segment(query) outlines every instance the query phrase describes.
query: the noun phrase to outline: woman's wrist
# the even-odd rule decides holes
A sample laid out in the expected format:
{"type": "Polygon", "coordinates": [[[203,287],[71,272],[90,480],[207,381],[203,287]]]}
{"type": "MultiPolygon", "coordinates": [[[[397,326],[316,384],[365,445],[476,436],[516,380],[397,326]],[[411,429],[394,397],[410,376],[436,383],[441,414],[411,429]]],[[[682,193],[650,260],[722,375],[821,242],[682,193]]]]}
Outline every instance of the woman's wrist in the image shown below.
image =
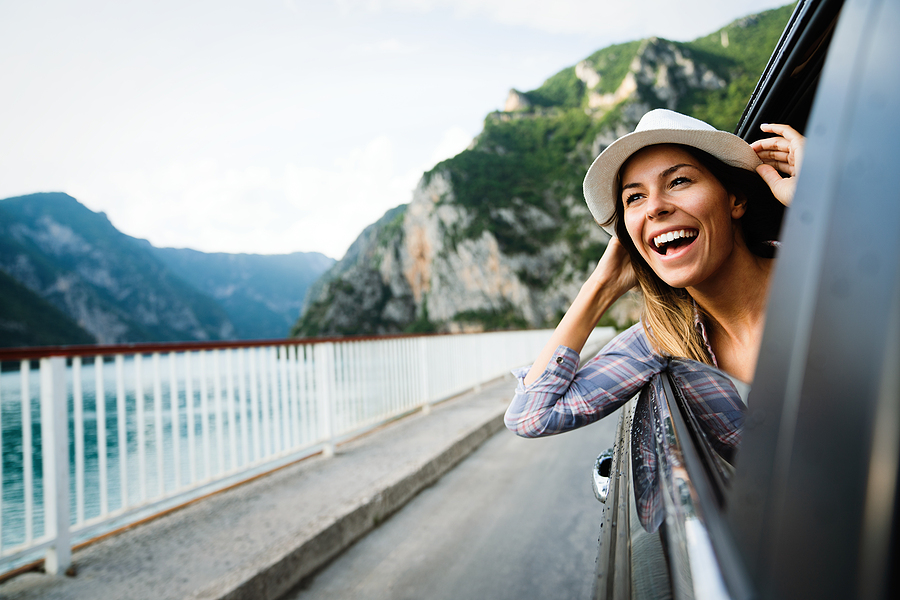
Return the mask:
{"type": "Polygon", "coordinates": [[[609,306],[628,291],[631,286],[624,286],[621,277],[594,272],[586,281],[582,288],[585,292],[593,297],[596,302],[609,306]]]}
{"type": "Polygon", "coordinates": [[[606,311],[621,294],[617,292],[614,282],[610,280],[598,277],[591,276],[582,286],[581,290],[576,299],[589,314],[589,319],[594,327],[606,311]]]}

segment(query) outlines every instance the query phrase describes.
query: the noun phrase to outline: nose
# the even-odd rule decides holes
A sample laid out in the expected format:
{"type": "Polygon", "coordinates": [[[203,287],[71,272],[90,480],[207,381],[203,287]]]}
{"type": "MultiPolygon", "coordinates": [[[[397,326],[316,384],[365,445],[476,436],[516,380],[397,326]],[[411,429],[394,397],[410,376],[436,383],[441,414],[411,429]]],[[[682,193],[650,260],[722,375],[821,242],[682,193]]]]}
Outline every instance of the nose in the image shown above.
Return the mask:
{"type": "Polygon", "coordinates": [[[647,214],[647,218],[654,219],[666,215],[672,212],[672,206],[664,193],[658,192],[652,192],[649,196],[646,204],[647,214]]]}

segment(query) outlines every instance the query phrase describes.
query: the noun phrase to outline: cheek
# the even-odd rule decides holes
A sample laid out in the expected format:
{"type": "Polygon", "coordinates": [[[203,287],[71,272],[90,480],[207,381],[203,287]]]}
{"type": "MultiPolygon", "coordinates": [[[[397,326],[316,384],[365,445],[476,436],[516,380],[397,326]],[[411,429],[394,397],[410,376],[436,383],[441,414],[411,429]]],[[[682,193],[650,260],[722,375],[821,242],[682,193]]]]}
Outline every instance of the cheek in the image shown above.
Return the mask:
{"type": "Polygon", "coordinates": [[[628,233],[633,245],[641,255],[645,255],[645,251],[642,239],[642,227],[641,229],[642,220],[633,216],[633,212],[630,219],[629,214],[626,212],[624,219],[625,228],[628,233]]]}
{"type": "Polygon", "coordinates": [[[639,229],[639,221],[635,219],[633,215],[627,212],[623,217],[625,228],[635,246],[639,246],[640,236],[641,233],[639,229]]]}

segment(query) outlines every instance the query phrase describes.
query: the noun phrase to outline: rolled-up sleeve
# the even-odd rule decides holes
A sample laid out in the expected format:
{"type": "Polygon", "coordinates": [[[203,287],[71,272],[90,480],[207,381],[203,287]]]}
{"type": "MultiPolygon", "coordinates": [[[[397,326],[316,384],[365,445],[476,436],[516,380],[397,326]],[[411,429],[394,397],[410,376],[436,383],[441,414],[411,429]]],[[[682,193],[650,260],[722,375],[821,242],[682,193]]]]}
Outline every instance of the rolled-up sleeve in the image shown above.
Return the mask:
{"type": "Polygon", "coordinates": [[[615,338],[579,370],[579,354],[567,346],[558,346],[544,372],[531,385],[525,386],[524,379],[530,368],[525,366],[512,372],[518,379],[514,397],[505,414],[505,423],[508,429],[523,437],[539,437],[565,432],[594,422],[613,412],[638,392],[651,377],[665,368],[666,360],[652,352],[641,325],[637,324],[615,338]]]}

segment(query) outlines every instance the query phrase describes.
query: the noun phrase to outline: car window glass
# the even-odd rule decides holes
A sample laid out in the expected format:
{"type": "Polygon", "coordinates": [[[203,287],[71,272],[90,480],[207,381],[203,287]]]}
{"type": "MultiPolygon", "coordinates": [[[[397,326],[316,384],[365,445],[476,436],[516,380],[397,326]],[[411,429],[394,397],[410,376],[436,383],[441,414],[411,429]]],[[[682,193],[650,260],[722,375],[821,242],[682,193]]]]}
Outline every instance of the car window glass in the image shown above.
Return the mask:
{"type": "Polygon", "coordinates": [[[675,391],[683,402],[683,407],[687,409],[685,419],[701,434],[703,444],[728,465],[732,465],[740,442],[746,405],[742,399],[731,377],[718,369],[698,362],[686,359],[673,359],[669,361],[668,370],[675,391]]]}
{"type": "Polygon", "coordinates": [[[631,431],[631,463],[635,508],[641,523],[647,531],[655,532],[663,520],[665,512],[660,491],[664,474],[660,473],[659,464],[671,464],[671,461],[661,460],[658,453],[664,451],[657,441],[663,434],[660,411],[680,410],[690,430],[690,439],[680,443],[693,443],[706,464],[709,473],[722,498],[732,476],[734,460],[740,443],[746,406],[732,379],[722,371],[699,362],[683,359],[671,359],[665,372],[653,378],[644,388],[636,401],[631,431]],[[663,406],[658,400],[665,392],[661,377],[668,377],[676,397],[671,399],[663,406]]]}

